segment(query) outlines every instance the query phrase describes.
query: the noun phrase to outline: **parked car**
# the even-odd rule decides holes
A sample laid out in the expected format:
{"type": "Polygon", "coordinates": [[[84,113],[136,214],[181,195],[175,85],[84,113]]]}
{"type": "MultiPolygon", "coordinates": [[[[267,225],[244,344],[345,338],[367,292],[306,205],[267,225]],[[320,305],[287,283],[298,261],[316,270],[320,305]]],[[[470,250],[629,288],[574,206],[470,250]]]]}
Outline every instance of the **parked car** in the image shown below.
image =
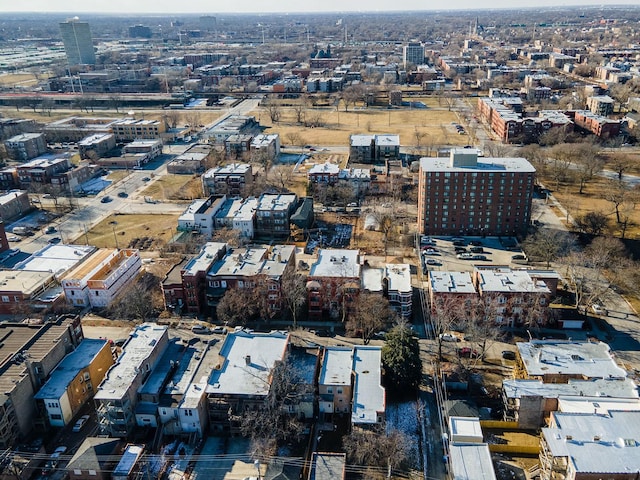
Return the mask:
{"type": "Polygon", "coordinates": [[[208,334],[213,333],[211,329],[207,327],[199,325],[195,325],[191,327],[191,332],[197,334],[208,334]]]}
{"type": "Polygon", "coordinates": [[[49,245],[50,244],[57,244],[61,242],[61,238],[59,237],[53,237],[48,240],[49,245]]]}
{"type": "Polygon", "coordinates": [[[607,316],[608,314],[608,310],[600,304],[595,303],[591,305],[591,310],[597,315],[602,315],[607,316]]]}
{"type": "Polygon", "coordinates": [[[82,415],[77,421],[74,425],[72,429],[73,432],[80,432],[81,430],[91,417],[88,415],[82,415]]]}
{"type": "Polygon", "coordinates": [[[511,257],[512,263],[520,264],[524,264],[528,263],[528,259],[527,259],[526,255],[522,254],[516,254],[518,255],[514,255],[511,257]]]}
{"type": "Polygon", "coordinates": [[[56,228],[53,226],[48,226],[45,231],[46,234],[50,234],[56,232],[56,228]]]}
{"type": "Polygon", "coordinates": [[[436,244],[435,240],[428,236],[423,235],[423,236],[420,237],[420,244],[423,245],[432,245],[432,246],[436,244]]]}
{"type": "Polygon", "coordinates": [[[470,245],[475,246],[481,246],[483,245],[481,241],[477,240],[473,240],[469,242],[470,245]]]}
{"type": "Polygon", "coordinates": [[[479,246],[473,246],[470,248],[470,252],[475,253],[484,253],[483,247],[479,246]]]}
{"type": "Polygon", "coordinates": [[[17,236],[13,235],[11,236],[10,236],[6,239],[10,242],[20,242],[21,240],[21,238],[17,236]]]}
{"type": "Polygon", "coordinates": [[[112,201],[111,197],[109,196],[105,196],[101,198],[100,202],[103,203],[108,203],[112,201]]]}
{"type": "Polygon", "coordinates": [[[432,248],[430,248],[422,251],[423,255],[437,255],[439,254],[437,250],[432,248]]]}
{"type": "Polygon", "coordinates": [[[440,265],[440,262],[432,258],[429,258],[425,260],[425,263],[428,265],[440,265]]]}
{"type": "Polygon", "coordinates": [[[454,250],[456,254],[463,253],[467,253],[467,249],[464,247],[454,247],[454,250]]]}
{"type": "Polygon", "coordinates": [[[142,180],[144,182],[149,182],[151,180],[150,177],[143,177],[142,180]]]}
{"type": "Polygon", "coordinates": [[[128,197],[128,194],[126,192],[122,191],[120,191],[117,195],[119,196],[117,197],[124,198],[128,197]]]}
{"type": "Polygon", "coordinates": [[[488,259],[486,255],[482,255],[474,254],[471,259],[473,260],[480,261],[484,261],[488,260],[488,259]]]}
{"type": "Polygon", "coordinates": [[[226,333],[226,329],[222,326],[215,326],[211,331],[212,333],[217,334],[224,334],[226,333]]]}
{"type": "Polygon", "coordinates": [[[466,260],[470,260],[474,259],[474,255],[470,253],[461,253],[457,255],[458,260],[459,259],[466,260]]]}
{"type": "Polygon", "coordinates": [[[458,348],[457,352],[458,356],[465,358],[479,357],[478,356],[478,351],[469,347],[460,347],[462,348],[458,348]]]}
{"type": "Polygon", "coordinates": [[[441,333],[439,336],[440,340],[444,342],[459,342],[462,340],[454,334],[452,333],[441,333]]]}
{"type": "Polygon", "coordinates": [[[515,352],[508,350],[506,350],[502,352],[502,358],[508,360],[514,360],[516,359],[516,355],[515,352]]]}
{"type": "Polygon", "coordinates": [[[51,474],[57,467],[61,455],[63,455],[67,450],[67,446],[58,446],[52,454],[50,458],[45,464],[41,472],[42,476],[47,476],[51,474]]]}
{"type": "Polygon", "coordinates": [[[453,242],[453,246],[466,247],[467,244],[466,243],[464,240],[454,240],[453,242]]]}

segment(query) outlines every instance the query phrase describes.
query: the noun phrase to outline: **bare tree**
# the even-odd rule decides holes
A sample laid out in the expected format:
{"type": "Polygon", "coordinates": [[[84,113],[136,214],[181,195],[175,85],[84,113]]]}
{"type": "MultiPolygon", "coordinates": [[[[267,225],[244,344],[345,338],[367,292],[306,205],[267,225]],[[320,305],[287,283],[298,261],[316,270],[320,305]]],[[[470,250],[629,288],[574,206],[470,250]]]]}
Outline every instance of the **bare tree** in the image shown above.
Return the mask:
{"type": "Polygon", "coordinates": [[[465,312],[471,305],[471,300],[463,300],[458,297],[447,297],[443,298],[437,298],[432,305],[431,318],[431,324],[434,330],[433,333],[437,342],[438,350],[438,359],[442,359],[443,339],[442,334],[451,330],[463,328],[466,324],[466,317],[465,312]]]}
{"type": "Polygon", "coordinates": [[[360,336],[365,345],[369,343],[374,334],[378,331],[388,327],[396,318],[396,313],[390,306],[388,300],[380,294],[370,293],[361,293],[356,300],[353,308],[353,312],[349,313],[345,326],[347,333],[351,336],[360,336]]]}
{"type": "Polygon", "coordinates": [[[277,363],[273,368],[269,377],[269,392],[264,401],[257,410],[246,410],[242,415],[240,421],[240,429],[242,434],[261,444],[266,450],[261,451],[261,455],[275,454],[278,444],[301,441],[306,427],[300,417],[288,412],[295,412],[297,406],[304,401],[311,401],[313,394],[313,386],[306,381],[302,373],[287,356],[283,361],[277,363]]]}
{"type": "Polygon", "coordinates": [[[594,239],[590,245],[582,251],[574,252],[561,260],[566,271],[564,276],[574,294],[576,308],[584,310],[595,301],[602,300],[608,295],[610,283],[605,275],[606,271],[614,271],[624,264],[626,250],[621,241],[610,237],[599,237],[594,239]]]}
{"type": "Polygon", "coordinates": [[[285,135],[287,139],[292,146],[301,146],[304,144],[304,140],[303,140],[301,135],[299,132],[291,131],[293,132],[289,132],[285,135]]]}
{"type": "Polygon", "coordinates": [[[559,230],[543,229],[539,229],[535,234],[527,238],[523,244],[524,249],[530,257],[539,258],[546,263],[548,269],[556,259],[569,253],[574,246],[574,240],[573,236],[566,232],[559,230]]]}
{"type": "Polygon", "coordinates": [[[598,148],[591,144],[587,144],[583,143],[573,150],[572,162],[575,166],[579,183],[579,194],[582,194],[585,186],[591,180],[601,171],[604,165],[604,161],[598,156],[598,148]]]}
{"type": "Polygon", "coordinates": [[[165,123],[166,127],[172,129],[176,128],[181,119],[181,114],[176,111],[169,110],[164,113],[162,117],[165,123]]]}
{"type": "Polygon", "coordinates": [[[343,437],[343,447],[347,455],[347,461],[351,464],[382,467],[390,469],[397,468],[403,465],[408,459],[409,450],[408,447],[408,440],[404,434],[396,430],[386,433],[380,428],[371,430],[355,429],[347,436],[343,437]]]}
{"type": "Polygon", "coordinates": [[[607,228],[609,224],[609,220],[606,214],[596,211],[592,212],[588,212],[575,218],[575,224],[578,229],[590,235],[601,235],[607,228]]]}
{"type": "Polygon", "coordinates": [[[396,224],[396,218],[394,214],[386,209],[378,209],[371,213],[383,235],[384,248],[385,256],[386,257],[388,253],[388,245],[390,238],[390,234],[396,224]]]}
{"type": "Polygon", "coordinates": [[[265,99],[262,103],[272,122],[275,123],[279,122],[282,114],[282,109],[281,105],[272,98],[265,99]]]}
{"type": "Polygon", "coordinates": [[[628,155],[618,152],[617,152],[606,162],[606,167],[612,170],[617,173],[618,180],[622,180],[624,172],[628,171],[629,169],[633,167],[634,163],[628,155]]]}
{"type": "Polygon", "coordinates": [[[299,318],[303,311],[307,301],[306,276],[295,272],[296,271],[292,269],[285,272],[281,279],[281,294],[282,300],[288,311],[291,317],[294,329],[296,327],[299,318]]]}
{"type": "Polygon", "coordinates": [[[292,165],[277,165],[270,170],[269,179],[270,177],[270,183],[280,191],[285,192],[289,191],[289,185],[293,177],[293,169],[296,168],[292,165]]]}
{"type": "Polygon", "coordinates": [[[616,220],[618,224],[622,223],[621,210],[629,211],[634,209],[638,199],[637,191],[631,187],[628,183],[622,180],[608,180],[604,193],[603,198],[613,204],[616,216],[616,220]]]}

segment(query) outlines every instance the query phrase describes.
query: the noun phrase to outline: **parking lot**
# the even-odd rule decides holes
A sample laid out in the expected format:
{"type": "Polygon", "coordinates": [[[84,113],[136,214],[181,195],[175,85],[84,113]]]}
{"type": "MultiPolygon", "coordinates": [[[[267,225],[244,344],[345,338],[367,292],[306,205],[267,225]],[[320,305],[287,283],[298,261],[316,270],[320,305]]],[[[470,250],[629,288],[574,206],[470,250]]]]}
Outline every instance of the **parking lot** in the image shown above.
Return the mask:
{"type": "Polygon", "coordinates": [[[423,268],[423,272],[430,270],[451,271],[472,271],[475,265],[506,265],[513,268],[526,267],[527,265],[514,263],[512,257],[516,255],[522,255],[522,251],[518,248],[515,240],[511,238],[495,237],[462,237],[462,242],[451,237],[429,237],[434,241],[433,245],[421,245],[420,255],[423,268]],[[471,258],[467,259],[458,258],[459,253],[468,253],[471,258]],[[456,252],[456,248],[460,249],[464,248],[466,252],[456,252]],[[478,259],[482,257],[487,259],[478,259]]]}

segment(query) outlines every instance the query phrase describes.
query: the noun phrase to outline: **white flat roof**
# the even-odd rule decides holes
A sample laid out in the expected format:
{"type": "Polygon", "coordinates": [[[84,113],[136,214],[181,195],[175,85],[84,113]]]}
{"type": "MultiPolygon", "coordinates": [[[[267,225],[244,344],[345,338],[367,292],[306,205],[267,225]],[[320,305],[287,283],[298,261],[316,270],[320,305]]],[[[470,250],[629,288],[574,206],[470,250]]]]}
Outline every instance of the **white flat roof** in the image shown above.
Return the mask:
{"type": "Polygon", "coordinates": [[[580,375],[586,378],[625,378],[627,375],[626,371],[617,365],[611,355],[609,346],[602,342],[589,342],[542,340],[536,340],[529,342],[520,342],[516,344],[521,358],[529,376],[540,376],[552,374],[571,375],[580,375]]]}
{"type": "Polygon", "coordinates": [[[388,280],[388,290],[401,293],[412,292],[410,264],[386,264],[386,277],[388,280]]]}
{"type": "Polygon", "coordinates": [[[385,412],[385,390],[381,385],[381,347],[375,346],[355,346],[353,356],[353,370],[355,374],[353,393],[352,423],[377,423],[377,412],[385,412]]]}
{"type": "Polygon", "coordinates": [[[560,397],[558,400],[558,411],[566,413],[575,413],[594,414],[607,415],[614,411],[640,411],[640,399],[636,398],[612,398],[571,396],[573,397],[560,397]]]}
{"type": "Polygon", "coordinates": [[[528,292],[537,293],[551,293],[546,284],[541,280],[534,280],[528,272],[524,270],[498,269],[476,269],[479,279],[479,288],[484,292],[500,292],[511,293],[520,292],[524,293],[528,292]]]}
{"type": "Polygon", "coordinates": [[[362,287],[370,292],[383,292],[383,287],[382,280],[383,282],[384,271],[382,268],[370,267],[362,267],[362,287]]]}
{"type": "Polygon", "coordinates": [[[187,263],[184,268],[185,273],[191,275],[201,271],[206,271],[217,258],[221,251],[225,251],[227,247],[227,244],[222,242],[207,242],[202,248],[199,254],[187,263]]]}
{"type": "Polygon", "coordinates": [[[275,364],[283,359],[289,342],[289,336],[278,332],[268,333],[258,333],[236,332],[227,335],[220,351],[220,364],[212,372],[205,391],[210,394],[230,395],[246,395],[265,396],[269,393],[271,371],[275,364]]]}
{"type": "Polygon", "coordinates": [[[426,157],[420,159],[420,170],[426,172],[458,172],[463,173],[482,172],[514,172],[533,173],[537,170],[524,158],[493,158],[483,157],[477,159],[477,164],[473,166],[452,166],[451,161],[449,157],[426,157]]]}
{"type": "Polygon", "coordinates": [[[70,383],[78,374],[82,370],[88,367],[93,360],[105,345],[108,341],[101,339],[90,339],[84,338],[75,350],[68,354],[58,365],[51,374],[50,378],[33,397],[37,399],[58,399],[63,395],[70,383]]]}
{"type": "Polygon", "coordinates": [[[431,270],[429,273],[430,286],[432,291],[436,293],[467,293],[471,294],[476,293],[475,287],[473,285],[470,273],[468,272],[459,272],[439,271],[431,270]]]}
{"type": "Polygon", "coordinates": [[[318,255],[318,259],[311,267],[309,277],[335,277],[358,278],[360,277],[359,250],[337,249],[320,249],[318,255]]]}
{"type": "Polygon", "coordinates": [[[49,244],[31,255],[31,256],[19,263],[13,268],[16,270],[23,270],[49,272],[58,276],[68,271],[91,255],[96,249],[96,247],[80,245],[49,244]]]}
{"type": "Polygon", "coordinates": [[[344,347],[327,347],[325,350],[319,380],[319,385],[351,385],[352,349],[344,347]]]}
{"type": "Polygon", "coordinates": [[[149,357],[156,347],[157,343],[167,331],[167,327],[152,323],[143,323],[136,328],[131,334],[117,362],[107,373],[106,377],[100,385],[93,399],[100,400],[118,399],[123,397],[133,380],[138,374],[141,366],[145,359],[149,357]]]}
{"type": "Polygon", "coordinates": [[[450,466],[453,480],[495,480],[496,478],[491,456],[487,443],[452,443],[449,445],[450,457],[450,466]]]}
{"type": "Polygon", "coordinates": [[[609,415],[564,413],[558,412],[552,413],[556,427],[542,429],[542,434],[549,448],[551,455],[555,457],[567,457],[575,473],[608,474],[621,473],[628,474],[640,471],[640,412],[628,412],[612,411],[609,415]]]}
{"type": "Polygon", "coordinates": [[[478,417],[470,417],[450,416],[449,421],[450,438],[453,440],[458,436],[469,438],[476,438],[480,442],[482,441],[483,437],[480,421],[478,417]]]}
{"type": "Polygon", "coordinates": [[[545,398],[555,398],[563,396],[592,396],[600,398],[610,397],[631,399],[638,398],[638,388],[632,380],[627,378],[623,380],[619,379],[611,379],[595,378],[597,379],[585,380],[570,379],[567,383],[543,383],[542,380],[534,379],[515,379],[503,380],[503,389],[504,395],[508,398],[520,398],[524,396],[539,396],[545,398]]]}
{"type": "Polygon", "coordinates": [[[340,168],[338,165],[329,163],[328,162],[323,164],[316,164],[308,170],[308,175],[317,174],[339,174],[340,168]]]}

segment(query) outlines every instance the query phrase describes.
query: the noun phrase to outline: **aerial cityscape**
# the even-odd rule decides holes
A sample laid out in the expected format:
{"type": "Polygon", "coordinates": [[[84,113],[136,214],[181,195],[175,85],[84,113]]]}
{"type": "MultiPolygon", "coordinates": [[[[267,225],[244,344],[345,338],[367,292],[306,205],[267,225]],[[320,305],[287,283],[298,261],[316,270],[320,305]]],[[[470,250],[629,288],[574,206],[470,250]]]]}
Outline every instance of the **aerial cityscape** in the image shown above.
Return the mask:
{"type": "Polygon", "coordinates": [[[640,8],[635,1],[609,4],[456,1],[437,10],[415,2],[304,6],[285,2],[265,13],[262,3],[225,4],[142,2],[135,5],[30,0],[0,9],[0,480],[357,480],[361,479],[540,480],[640,479],[640,8]]]}

